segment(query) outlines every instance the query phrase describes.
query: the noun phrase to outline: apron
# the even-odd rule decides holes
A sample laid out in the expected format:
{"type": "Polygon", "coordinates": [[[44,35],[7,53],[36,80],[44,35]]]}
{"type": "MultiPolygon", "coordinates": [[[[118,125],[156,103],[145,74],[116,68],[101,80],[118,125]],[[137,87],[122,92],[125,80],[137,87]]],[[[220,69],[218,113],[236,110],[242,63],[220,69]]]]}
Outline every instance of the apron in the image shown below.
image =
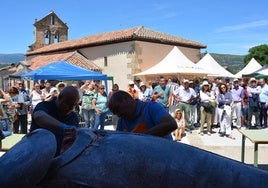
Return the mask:
{"type": "Polygon", "coordinates": [[[139,119],[141,119],[140,123],[135,126],[132,130],[128,130],[128,128],[127,128],[125,123],[124,126],[123,132],[128,132],[139,133],[143,133],[147,131],[148,129],[145,123],[143,114],[144,106],[144,101],[142,104],[141,110],[139,114],[139,119]]]}

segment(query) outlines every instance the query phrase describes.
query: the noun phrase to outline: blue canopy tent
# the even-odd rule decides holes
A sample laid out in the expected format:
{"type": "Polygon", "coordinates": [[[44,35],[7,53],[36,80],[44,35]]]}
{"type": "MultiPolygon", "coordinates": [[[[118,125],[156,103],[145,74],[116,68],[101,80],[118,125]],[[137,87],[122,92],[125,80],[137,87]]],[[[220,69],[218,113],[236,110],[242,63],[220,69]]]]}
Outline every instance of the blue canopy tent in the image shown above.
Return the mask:
{"type": "Polygon", "coordinates": [[[83,68],[69,63],[65,61],[60,61],[58,62],[53,62],[51,63],[38,68],[26,74],[22,75],[23,80],[24,79],[28,79],[36,81],[41,80],[92,80],[104,80],[106,88],[106,92],[107,90],[107,75],[97,72],[86,69],[83,68]]]}

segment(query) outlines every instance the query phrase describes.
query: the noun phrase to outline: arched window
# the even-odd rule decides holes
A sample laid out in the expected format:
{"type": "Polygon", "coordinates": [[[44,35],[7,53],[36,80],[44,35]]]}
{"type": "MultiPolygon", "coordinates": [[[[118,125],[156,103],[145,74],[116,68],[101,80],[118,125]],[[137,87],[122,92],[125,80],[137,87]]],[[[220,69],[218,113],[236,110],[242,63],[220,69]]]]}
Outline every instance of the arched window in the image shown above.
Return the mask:
{"type": "Polygon", "coordinates": [[[59,32],[57,30],[54,35],[54,43],[58,43],[59,41],[59,32]]]}
{"type": "Polygon", "coordinates": [[[45,44],[49,44],[50,42],[50,38],[51,36],[49,30],[45,30],[44,33],[45,44]]]}

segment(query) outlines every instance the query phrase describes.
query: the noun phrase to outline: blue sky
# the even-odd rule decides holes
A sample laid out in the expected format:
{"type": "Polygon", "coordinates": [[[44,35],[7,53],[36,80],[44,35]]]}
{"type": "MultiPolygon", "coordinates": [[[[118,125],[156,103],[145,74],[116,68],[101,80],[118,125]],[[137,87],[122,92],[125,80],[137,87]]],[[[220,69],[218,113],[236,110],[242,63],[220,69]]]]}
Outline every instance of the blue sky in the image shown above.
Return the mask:
{"type": "Polygon", "coordinates": [[[34,42],[33,30],[33,26],[35,19],[40,19],[47,15],[52,10],[58,15],[63,22],[67,23],[69,30],[69,40],[75,39],[94,34],[112,31],[139,26],[144,26],[147,28],[200,42],[207,45],[207,49],[202,50],[201,52],[242,55],[246,55],[251,47],[263,44],[268,44],[268,0],[164,0],[100,0],[96,1],[86,0],[3,0],[0,4],[0,18],[1,23],[0,36],[0,53],[24,53],[28,50],[28,46],[34,42]]]}

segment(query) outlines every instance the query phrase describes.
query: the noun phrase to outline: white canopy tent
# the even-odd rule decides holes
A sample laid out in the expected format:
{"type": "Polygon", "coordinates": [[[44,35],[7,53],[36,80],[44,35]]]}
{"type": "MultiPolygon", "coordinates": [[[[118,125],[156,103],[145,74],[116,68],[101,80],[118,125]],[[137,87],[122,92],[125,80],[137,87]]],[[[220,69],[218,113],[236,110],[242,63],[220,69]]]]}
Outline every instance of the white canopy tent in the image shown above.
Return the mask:
{"type": "Polygon", "coordinates": [[[242,78],[242,75],[245,75],[250,74],[260,69],[261,68],[263,67],[261,66],[253,57],[250,61],[242,70],[235,74],[236,77],[238,78],[242,78]]]}
{"type": "Polygon", "coordinates": [[[232,73],[228,71],[224,68],[217,62],[216,61],[208,52],[197,64],[200,67],[204,67],[207,72],[208,72],[208,76],[223,77],[230,77],[234,78],[235,77],[232,73]]]}
{"type": "Polygon", "coordinates": [[[268,76],[268,69],[267,68],[262,70],[261,70],[257,72],[257,74],[262,75],[268,76]]]}
{"type": "Polygon", "coordinates": [[[135,76],[148,75],[156,75],[175,74],[190,74],[194,75],[199,74],[205,75],[207,74],[203,68],[199,67],[185,56],[179,49],[175,46],[169,53],[166,57],[157,64],[150,68],[142,72],[135,74],[135,76]]]}

